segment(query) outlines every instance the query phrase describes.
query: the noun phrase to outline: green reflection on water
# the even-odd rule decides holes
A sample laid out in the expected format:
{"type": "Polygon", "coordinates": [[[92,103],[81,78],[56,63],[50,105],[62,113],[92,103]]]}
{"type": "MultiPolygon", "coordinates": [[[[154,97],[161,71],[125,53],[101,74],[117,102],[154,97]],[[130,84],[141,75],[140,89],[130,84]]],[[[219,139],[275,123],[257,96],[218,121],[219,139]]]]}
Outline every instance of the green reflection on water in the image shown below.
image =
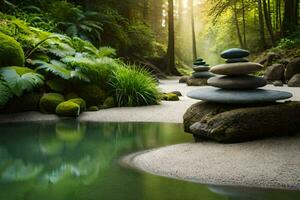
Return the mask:
{"type": "Polygon", "coordinates": [[[61,121],[56,123],[31,123],[5,124],[0,126],[0,199],[11,200],[53,200],[97,200],[101,199],[108,200],[121,199],[130,200],[134,199],[143,200],[162,199],[166,200],[187,199],[218,200],[227,199],[250,199],[254,196],[261,199],[274,199],[281,195],[285,195],[285,199],[293,199],[300,196],[295,192],[272,191],[258,190],[253,196],[253,191],[246,191],[239,188],[229,188],[208,186],[160,177],[123,168],[118,165],[118,160],[121,156],[135,151],[173,144],[192,141],[191,136],[183,133],[181,124],[152,123],[84,123],[73,121],[61,121]]]}

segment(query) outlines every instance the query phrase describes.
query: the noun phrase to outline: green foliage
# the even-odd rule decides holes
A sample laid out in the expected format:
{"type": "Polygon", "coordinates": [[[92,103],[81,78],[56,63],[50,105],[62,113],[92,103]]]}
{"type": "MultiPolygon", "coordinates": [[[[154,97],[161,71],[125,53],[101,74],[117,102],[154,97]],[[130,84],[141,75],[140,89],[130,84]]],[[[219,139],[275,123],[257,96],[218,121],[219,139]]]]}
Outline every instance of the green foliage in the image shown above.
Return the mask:
{"type": "Polygon", "coordinates": [[[62,95],[58,93],[45,93],[40,100],[39,106],[41,111],[41,112],[46,113],[55,113],[55,110],[58,104],[62,103],[66,99],[64,99],[63,95],[62,95]]]}
{"type": "Polygon", "coordinates": [[[98,16],[98,12],[87,11],[83,11],[82,8],[71,3],[64,1],[58,1],[53,3],[50,10],[53,16],[57,22],[57,28],[72,37],[79,37],[83,39],[92,41],[101,42],[101,31],[103,30],[101,22],[97,21],[98,16]]]}
{"type": "Polygon", "coordinates": [[[70,101],[65,101],[67,102],[63,102],[59,104],[56,108],[55,113],[61,116],[75,117],[79,116],[80,112],[80,106],[77,104],[70,101]]]}
{"type": "Polygon", "coordinates": [[[118,61],[114,59],[106,57],[100,58],[94,59],[96,58],[76,57],[67,57],[62,59],[62,62],[66,63],[69,66],[75,69],[80,73],[84,74],[85,75],[93,82],[97,84],[103,85],[107,84],[106,83],[109,79],[113,71],[120,66],[118,61]]]}
{"type": "Polygon", "coordinates": [[[154,34],[150,27],[146,26],[146,25],[141,23],[137,23],[137,24],[130,25],[128,29],[128,33],[130,41],[131,41],[130,44],[129,50],[130,54],[147,55],[152,55],[154,51],[154,45],[155,39],[154,34]]]}
{"type": "Polygon", "coordinates": [[[275,49],[291,49],[296,47],[297,45],[297,41],[293,39],[286,38],[282,38],[279,42],[277,46],[276,45],[275,49]]]}
{"type": "Polygon", "coordinates": [[[0,108],[2,108],[9,100],[13,95],[13,94],[10,89],[7,85],[5,81],[1,80],[0,81],[0,108]]]}
{"type": "Polygon", "coordinates": [[[0,32],[0,67],[13,66],[23,66],[25,61],[24,58],[24,53],[21,46],[15,39],[0,32]]]}
{"type": "Polygon", "coordinates": [[[157,88],[156,83],[154,79],[148,72],[143,69],[139,68],[135,66],[129,67],[123,67],[117,68],[112,79],[110,83],[114,90],[116,101],[118,106],[130,106],[151,105],[159,103],[159,98],[160,94],[157,88]]]}
{"type": "Polygon", "coordinates": [[[29,69],[25,70],[24,70],[20,67],[21,68],[13,67],[7,67],[0,69],[0,74],[2,78],[15,96],[21,96],[25,91],[29,92],[38,87],[42,86],[44,83],[44,78],[42,75],[32,72],[31,73],[29,69]],[[20,71],[17,69],[21,69],[20,71]]]}
{"type": "MultiPolygon", "coordinates": [[[[22,112],[27,111],[38,111],[39,109],[39,103],[42,95],[39,93],[26,93],[28,94],[23,94],[23,95],[19,97],[15,97],[9,100],[2,111],[6,113],[22,112]]],[[[0,96],[1,98],[1,94],[0,96]]]]}

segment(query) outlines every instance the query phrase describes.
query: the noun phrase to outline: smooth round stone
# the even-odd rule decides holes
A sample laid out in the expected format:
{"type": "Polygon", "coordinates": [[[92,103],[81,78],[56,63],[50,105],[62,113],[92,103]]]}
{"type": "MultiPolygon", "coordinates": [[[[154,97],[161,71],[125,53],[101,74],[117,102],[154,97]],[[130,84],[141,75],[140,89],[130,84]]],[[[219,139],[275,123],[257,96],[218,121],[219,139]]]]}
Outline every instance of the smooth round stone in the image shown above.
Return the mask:
{"type": "Polygon", "coordinates": [[[267,81],[263,78],[254,76],[247,75],[244,75],[240,76],[223,76],[213,77],[209,79],[208,80],[208,85],[215,87],[226,89],[253,89],[267,85],[267,81]]]}
{"type": "Polygon", "coordinates": [[[260,64],[251,62],[247,62],[243,63],[230,63],[217,65],[211,68],[210,71],[215,74],[226,75],[245,75],[250,74],[257,71],[261,70],[264,67],[260,64]]]}
{"type": "Polygon", "coordinates": [[[205,65],[207,63],[203,61],[197,61],[193,63],[195,64],[193,65],[205,65]]]}
{"type": "Polygon", "coordinates": [[[243,49],[237,48],[232,48],[224,51],[220,54],[222,58],[226,59],[241,58],[246,57],[251,53],[248,51],[243,49]]]}
{"type": "Polygon", "coordinates": [[[211,68],[207,66],[203,66],[199,65],[201,66],[194,66],[193,69],[194,71],[199,72],[207,71],[211,68]]]}
{"type": "Polygon", "coordinates": [[[250,61],[246,58],[234,58],[232,59],[228,59],[227,58],[226,63],[231,63],[244,62],[248,62],[250,61]]]}
{"type": "Polygon", "coordinates": [[[193,78],[210,78],[216,76],[210,72],[206,71],[203,72],[194,72],[192,75],[193,78]]]}
{"type": "Polygon", "coordinates": [[[230,90],[220,89],[209,87],[205,88],[191,91],[186,95],[189,97],[193,99],[203,100],[204,101],[220,103],[229,104],[240,104],[261,103],[274,102],[278,100],[288,99],[289,98],[293,96],[291,93],[287,92],[271,90],[258,89],[250,90],[230,90]]]}

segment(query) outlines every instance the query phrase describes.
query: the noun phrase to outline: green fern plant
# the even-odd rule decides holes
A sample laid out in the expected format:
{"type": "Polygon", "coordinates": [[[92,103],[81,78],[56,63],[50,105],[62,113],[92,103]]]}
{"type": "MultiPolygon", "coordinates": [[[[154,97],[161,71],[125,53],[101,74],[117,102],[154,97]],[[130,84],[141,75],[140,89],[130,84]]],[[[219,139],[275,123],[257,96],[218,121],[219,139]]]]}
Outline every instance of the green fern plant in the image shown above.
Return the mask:
{"type": "Polygon", "coordinates": [[[60,60],[65,63],[70,67],[85,75],[93,82],[97,84],[105,85],[108,81],[112,73],[115,69],[119,67],[120,63],[116,60],[108,57],[98,58],[97,59],[88,57],[67,57],[60,60]]]}
{"type": "Polygon", "coordinates": [[[1,78],[6,84],[13,94],[17,96],[21,96],[25,91],[29,92],[38,87],[42,86],[44,83],[44,77],[40,74],[36,73],[33,71],[31,72],[27,71],[19,72],[18,74],[18,68],[23,68],[21,67],[6,67],[0,69],[1,78]]]}

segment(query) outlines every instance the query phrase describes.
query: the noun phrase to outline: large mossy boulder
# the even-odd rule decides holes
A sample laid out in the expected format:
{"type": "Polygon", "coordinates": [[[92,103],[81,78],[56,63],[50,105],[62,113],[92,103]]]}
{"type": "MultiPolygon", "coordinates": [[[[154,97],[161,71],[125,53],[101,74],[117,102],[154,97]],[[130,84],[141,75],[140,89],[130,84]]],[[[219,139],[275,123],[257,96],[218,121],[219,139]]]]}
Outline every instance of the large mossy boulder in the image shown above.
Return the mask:
{"type": "Polygon", "coordinates": [[[79,116],[80,112],[80,107],[77,103],[69,102],[71,101],[67,101],[60,103],[56,108],[56,109],[55,113],[60,116],[72,117],[76,117],[79,116]]]}
{"type": "Polygon", "coordinates": [[[0,67],[13,66],[23,66],[25,62],[24,53],[21,46],[15,39],[0,32],[0,67]]]}
{"type": "Polygon", "coordinates": [[[40,111],[44,113],[55,113],[56,109],[57,106],[61,103],[65,101],[64,96],[58,93],[45,93],[40,100],[39,107],[40,107],[40,111]]]}
{"type": "Polygon", "coordinates": [[[98,86],[97,85],[89,84],[85,84],[87,85],[82,85],[75,89],[76,94],[80,97],[86,101],[87,106],[95,106],[102,105],[107,97],[107,95],[105,91],[98,86]]]}
{"type": "Polygon", "coordinates": [[[297,102],[275,103],[272,105],[250,105],[247,107],[240,105],[228,105],[203,102],[197,103],[191,106],[186,112],[184,116],[184,127],[186,132],[192,133],[197,140],[206,138],[225,143],[238,142],[246,141],[259,138],[274,136],[282,136],[294,134],[300,131],[300,103],[298,100],[297,102]]]}

